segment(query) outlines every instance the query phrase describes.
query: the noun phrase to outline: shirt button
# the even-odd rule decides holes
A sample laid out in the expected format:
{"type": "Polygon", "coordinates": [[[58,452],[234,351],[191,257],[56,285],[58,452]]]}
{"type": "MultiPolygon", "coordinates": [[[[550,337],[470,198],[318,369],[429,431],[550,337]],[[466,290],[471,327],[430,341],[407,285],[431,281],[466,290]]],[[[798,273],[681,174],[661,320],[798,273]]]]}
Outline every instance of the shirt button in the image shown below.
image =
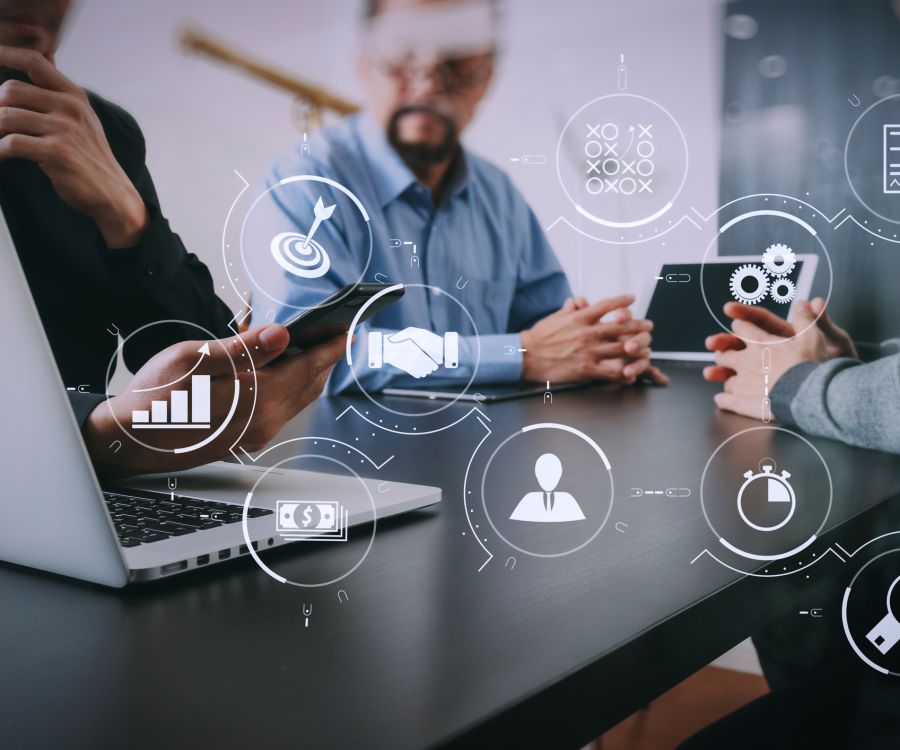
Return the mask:
{"type": "Polygon", "coordinates": [[[156,272],[156,265],[154,264],[150,264],[146,267],[145,272],[147,276],[154,276],[156,272]]]}

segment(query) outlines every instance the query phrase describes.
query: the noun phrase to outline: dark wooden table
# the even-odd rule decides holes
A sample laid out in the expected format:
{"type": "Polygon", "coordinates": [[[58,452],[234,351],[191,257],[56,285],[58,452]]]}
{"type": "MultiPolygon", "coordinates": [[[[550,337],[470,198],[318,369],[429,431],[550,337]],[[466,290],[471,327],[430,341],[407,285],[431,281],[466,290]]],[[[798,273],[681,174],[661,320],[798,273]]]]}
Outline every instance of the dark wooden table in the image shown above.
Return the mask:
{"type": "MultiPolygon", "coordinates": [[[[699,482],[706,461],[722,440],[756,423],[714,411],[710,388],[693,368],[675,368],[670,388],[596,388],[556,395],[552,406],[535,399],[486,406],[491,436],[483,447],[533,422],[562,422],[588,433],[608,455],[615,480],[615,501],[608,523],[594,541],[575,554],[548,560],[517,554],[491,533],[484,534],[493,559],[472,539],[462,495],[466,465],[487,430],[472,414],[451,429],[409,437],[371,428],[351,412],[334,421],[350,404],[380,414],[364,400],[326,399],[289,425],[281,438],[315,435],[347,441],[379,462],[394,456],[382,469],[361,465],[371,475],[436,485],[444,489],[441,505],[380,523],[366,562],[340,584],[310,591],[278,584],[247,558],[158,584],[113,591],[8,566],[0,566],[0,745],[5,747],[264,747],[413,748],[449,744],[484,747],[579,747],[737,643],[760,626],[791,609],[839,562],[822,561],[805,573],[772,579],[743,576],[697,554],[717,543],[700,511],[699,482]],[[632,488],[690,488],[689,498],[630,497],[632,488]],[[304,603],[313,606],[308,628],[300,611],[304,603]]],[[[832,472],[834,504],[822,539],[809,549],[822,551],[846,529],[850,519],[900,493],[900,460],[814,439],[832,472]]],[[[325,573],[363,541],[341,548],[273,551],[280,569],[325,573]]],[[[421,423],[421,432],[467,414],[472,406],[457,406],[421,423]]],[[[311,450],[307,440],[268,454],[270,461],[311,450]]],[[[574,467],[574,484],[588,488],[594,467],[574,467]]],[[[751,467],[740,453],[725,458],[739,475],[751,467]]]]}

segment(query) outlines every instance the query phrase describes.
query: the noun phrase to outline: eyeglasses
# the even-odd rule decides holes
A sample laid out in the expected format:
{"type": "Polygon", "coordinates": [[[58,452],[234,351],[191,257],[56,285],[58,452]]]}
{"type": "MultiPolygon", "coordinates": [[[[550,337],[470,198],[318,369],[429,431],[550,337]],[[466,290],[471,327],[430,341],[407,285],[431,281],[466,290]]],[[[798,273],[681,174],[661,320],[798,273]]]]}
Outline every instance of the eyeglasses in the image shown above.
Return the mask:
{"type": "Polygon", "coordinates": [[[416,65],[411,60],[391,61],[384,59],[374,59],[373,64],[379,71],[399,82],[408,85],[423,78],[432,78],[439,89],[446,92],[459,91],[475,87],[485,82],[490,75],[494,57],[493,52],[471,56],[438,61],[425,65],[416,65]]]}

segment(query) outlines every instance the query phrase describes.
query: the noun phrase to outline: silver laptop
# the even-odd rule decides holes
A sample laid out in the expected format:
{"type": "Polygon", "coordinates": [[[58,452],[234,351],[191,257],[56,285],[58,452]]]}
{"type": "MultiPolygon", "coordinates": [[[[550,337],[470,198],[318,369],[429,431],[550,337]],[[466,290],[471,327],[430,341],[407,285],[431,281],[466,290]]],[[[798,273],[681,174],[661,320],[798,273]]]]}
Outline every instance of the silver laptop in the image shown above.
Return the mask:
{"type": "Polygon", "coordinates": [[[439,488],[392,482],[388,493],[377,491],[383,480],[275,468],[257,485],[264,469],[220,462],[190,471],[117,483],[115,488],[101,488],[90,462],[4,218],[0,211],[0,319],[4,324],[4,365],[0,370],[3,428],[0,449],[0,474],[4,483],[0,509],[0,560],[119,588],[129,582],[150,580],[216,564],[249,553],[248,543],[258,550],[304,540],[326,540],[330,531],[305,531],[303,520],[287,516],[310,505],[312,526],[336,530],[346,538],[348,528],[432,504],[442,499],[439,488]],[[242,521],[248,492],[254,485],[245,535],[242,521]],[[372,499],[354,503],[344,501],[360,494],[372,499]],[[169,490],[169,476],[176,478],[177,490],[169,490]]]}
{"type": "Polygon", "coordinates": [[[652,359],[661,361],[674,360],[693,362],[706,362],[714,360],[715,355],[704,348],[706,337],[723,330],[712,316],[712,310],[724,325],[731,323],[721,310],[726,302],[740,299],[732,290],[732,283],[744,283],[751,291],[758,278],[768,287],[754,303],[786,319],[790,318],[795,300],[809,298],[818,260],[815,254],[797,254],[789,271],[778,277],[764,273],[759,256],[721,256],[709,259],[704,263],[664,263],[635,307],[637,315],[654,321],[652,359]],[[705,302],[700,282],[701,269],[704,275],[705,302]]]}

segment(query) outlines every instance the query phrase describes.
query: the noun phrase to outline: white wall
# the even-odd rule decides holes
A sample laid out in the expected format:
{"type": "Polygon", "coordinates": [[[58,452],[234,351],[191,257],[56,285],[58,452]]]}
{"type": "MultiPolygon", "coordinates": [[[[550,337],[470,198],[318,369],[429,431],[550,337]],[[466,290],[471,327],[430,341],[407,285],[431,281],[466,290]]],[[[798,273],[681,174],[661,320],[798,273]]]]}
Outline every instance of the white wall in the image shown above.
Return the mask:
{"type": "MultiPolygon", "coordinates": [[[[234,168],[254,182],[276,154],[297,141],[289,97],[236,71],[181,52],[176,42],[176,30],[189,21],[267,60],[360,101],[361,93],[353,68],[358,9],[357,0],[260,0],[231,3],[213,0],[77,0],[58,59],[61,68],[75,80],[124,106],[138,118],[148,141],[150,166],[167,216],[190,248],[208,263],[219,285],[225,284],[219,245],[224,216],[239,187],[234,168]]],[[[685,197],[704,211],[716,205],[719,132],[718,121],[722,38],[720,5],[714,0],[506,0],[503,56],[496,83],[466,141],[471,147],[510,170],[545,226],[571,208],[558,186],[552,162],[545,167],[515,167],[508,158],[522,153],[554,153],[560,129],[572,112],[587,101],[615,89],[615,67],[620,51],[626,54],[631,90],[661,101],[679,121],[689,141],[691,164],[685,197]]],[[[692,240],[682,248],[657,244],[624,249],[585,240],[570,232],[553,230],[549,236],[578,289],[592,297],[636,288],[665,253],[700,255],[692,240]]],[[[231,306],[238,304],[229,286],[222,295],[231,306]]]]}

